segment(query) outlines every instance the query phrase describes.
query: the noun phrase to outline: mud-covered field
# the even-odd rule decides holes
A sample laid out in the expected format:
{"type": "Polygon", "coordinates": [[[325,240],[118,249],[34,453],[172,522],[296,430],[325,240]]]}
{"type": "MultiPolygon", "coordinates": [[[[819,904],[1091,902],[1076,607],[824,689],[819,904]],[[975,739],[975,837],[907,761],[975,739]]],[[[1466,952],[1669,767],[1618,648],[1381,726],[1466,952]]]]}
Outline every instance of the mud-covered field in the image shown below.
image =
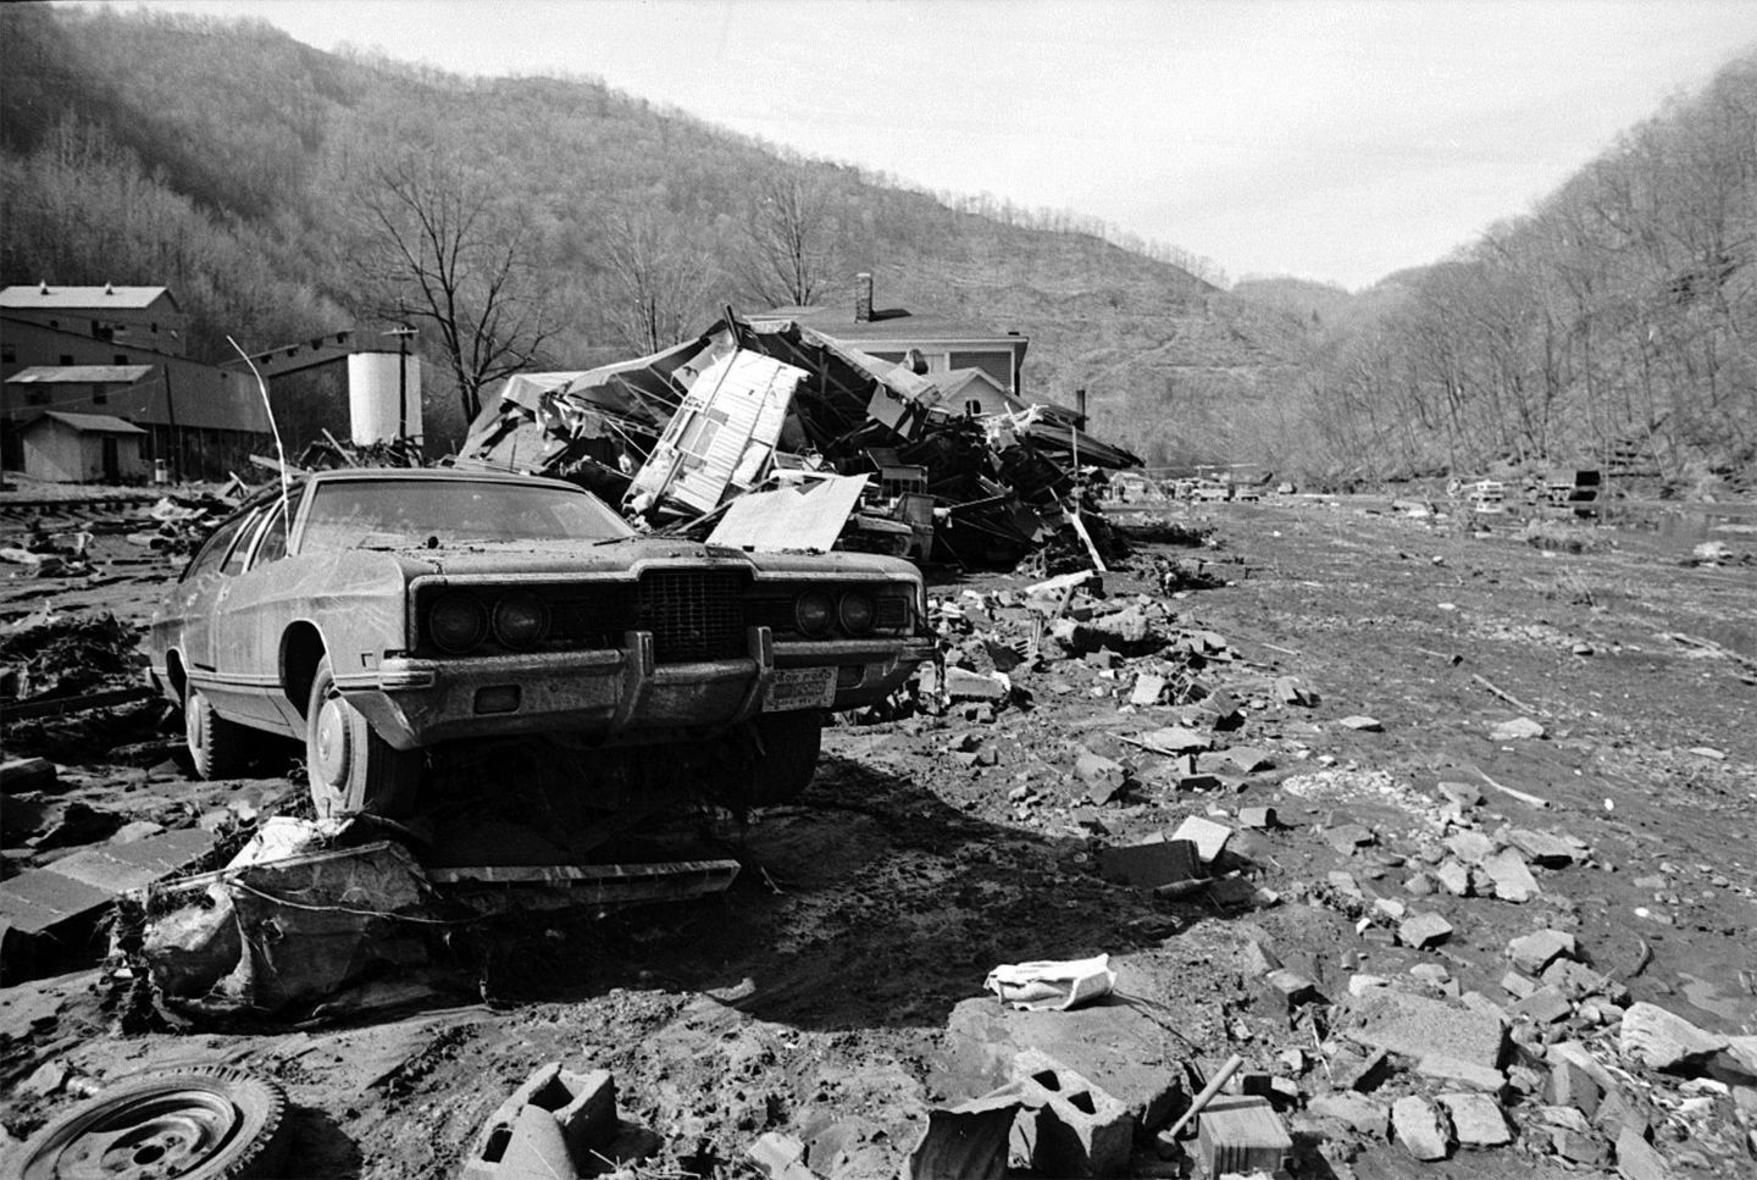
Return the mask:
{"type": "MultiPolygon", "coordinates": [[[[1300,1176],[1615,1174],[1617,1138],[1633,1126],[1678,1176],[1751,1175],[1757,1084],[1729,1053],[1660,1070],[1625,1033],[1623,1015],[1647,1002],[1729,1038],[1757,1033],[1757,635],[1757,537],[1733,530],[1719,564],[1687,565],[1695,538],[1587,527],[1557,528],[1586,552],[1547,552],[1518,539],[1518,522],[1406,516],[1376,503],[1303,499],[1156,512],[1213,534],[1203,550],[1147,544],[1084,605],[1087,632],[1034,635],[1023,575],[970,575],[932,587],[949,662],[982,673],[1009,664],[1009,700],[934,702],[890,720],[846,719],[828,732],[819,776],[799,804],[716,821],[712,839],[744,869],[724,896],[595,916],[534,915],[458,932],[448,970],[412,1008],[249,1027],[173,1027],[142,1016],[138,990],[101,967],[0,991],[0,1123],[17,1139],[117,1077],[174,1063],[229,1063],[280,1082],[291,1100],[296,1176],[450,1176],[499,1102],[545,1061],[613,1074],[621,1119],[646,1131],[651,1154],[627,1176],[761,1176],[746,1150],[768,1131],[796,1137],[820,1177],[896,1177],[934,1109],[980,1095],[1005,1079],[1021,1036],[1085,1046],[1191,1091],[1233,1053],[1276,1095],[1300,1176]],[[1503,1145],[1448,1144],[1446,1161],[1421,1164],[1385,1121],[1400,1099],[1456,1093],[1462,1086],[1397,1053],[1351,1088],[1371,1054],[1344,1030],[1360,977],[1507,1021],[1503,1145]],[[1023,1034],[982,986],[996,965],[1110,954],[1118,997],[1098,1015],[1039,1016],[1023,1034]],[[1188,816],[1206,816],[1234,833],[1210,870],[1227,882],[1167,897],[1105,876],[1106,850],[1171,832],[1188,816]],[[1526,1002],[1508,942],[1545,927],[1573,935],[1583,973],[1551,981],[1561,1009],[1526,1002]],[[1583,1112],[1551,1091],[1555,1042],[1579,1042],[1621,1097],[1611,1116],[1583,1112]],[[1525,901],[1498,895],[1467,835],[1526,862],[1538,892],[1525,901]],[[1117,606],[1133,606],[1148,629],[1108,645],[1101,637],[1117,606]],[[1177,725],[1209,748],[1181,758],[1151,735],[1177,725]],[[1273,962],[1312,985],[1292,1000],[1263,981],[1273,962]],[[1226,584],[1192,591],[1170,572],[1198,561],[1226,584]],[[1413,917],[1433,914],[1451,929],[1435,938],[1396,933],[1413,917]],[[1144,675],[1166,680],[1152,704],[1131,704],[1144,675]],[[1273,807],[1277,826],[1246,828],[1241,811],[1273,807]]],[[[134,820],[185,827],[223,807],[247,820],[299,796],[288,756],[265,755],[260,779],[204,784],[188,777],[175,721],[149,701],[102,713],[8,724],[7,758],[43,753],[61,768],[55,792],[7,797],[7,873],[43,863],[134,820]]],[[[11,624],[42,608],[142,622],[173,561],[109,531],[94,538],[89,574],[5,580],[0,609],[11,624]]],[[[1177,1176],[1188,1159],[1143,1135],[1127,1173],[1177,1176]]]]}

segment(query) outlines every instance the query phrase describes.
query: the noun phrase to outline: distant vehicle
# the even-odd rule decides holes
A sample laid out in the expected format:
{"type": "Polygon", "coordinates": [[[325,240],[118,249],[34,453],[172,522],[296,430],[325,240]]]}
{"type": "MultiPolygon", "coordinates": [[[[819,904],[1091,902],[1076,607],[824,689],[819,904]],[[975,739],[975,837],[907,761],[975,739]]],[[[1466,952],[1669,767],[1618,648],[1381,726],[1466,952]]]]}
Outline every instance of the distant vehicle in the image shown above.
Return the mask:
{"type": "Polygon", "coordinates": [[[551,733],[599,746],[636,747],[655,774],[681,765],[680,745],[725,739],[745,745],[743,780],[727,783],[744,803],[773,803],[798,796],[813,775],[825,713],[882,701],[931,653],[921,575],[906,561],[861,553],[763,554],[641,536],[597,497],[569,483],[486,472],[387,468],[326,471],[299,477],[285,501],[278,486],[253,497],[213,532],[161,600],[149,633],[150,678],[184,713],[189,754],[206,778],[235,774],[256,730],[302,740],[318,815],[366,811],[401,817],[414,809],[427,756],[490,738],[551,733]]]}

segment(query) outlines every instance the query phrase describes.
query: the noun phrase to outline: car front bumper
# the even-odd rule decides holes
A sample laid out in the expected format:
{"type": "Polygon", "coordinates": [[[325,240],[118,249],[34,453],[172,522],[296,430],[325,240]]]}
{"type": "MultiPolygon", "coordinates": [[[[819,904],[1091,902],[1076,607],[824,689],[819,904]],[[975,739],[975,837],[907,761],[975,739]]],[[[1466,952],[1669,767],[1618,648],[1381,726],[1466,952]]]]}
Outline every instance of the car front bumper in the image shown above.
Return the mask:
{"type": "Polygon", "coordinates": [[[749,629],[749,654],[742,658],[671,664],[656,663],[651,632],[630,631],[619,649],[441,659],[397,657],[383,659],[376,668],[336,673],[336,685],[393,747],[406,750],[458,739],[540,732],[569,732],[593,739],[657,740],[681,730],[718,729],[769,711],[804,708],[848,709],[878,702],[895,690],[935,649],[929,638],[900,638],[774,643],[768,627],[749,629]]]}

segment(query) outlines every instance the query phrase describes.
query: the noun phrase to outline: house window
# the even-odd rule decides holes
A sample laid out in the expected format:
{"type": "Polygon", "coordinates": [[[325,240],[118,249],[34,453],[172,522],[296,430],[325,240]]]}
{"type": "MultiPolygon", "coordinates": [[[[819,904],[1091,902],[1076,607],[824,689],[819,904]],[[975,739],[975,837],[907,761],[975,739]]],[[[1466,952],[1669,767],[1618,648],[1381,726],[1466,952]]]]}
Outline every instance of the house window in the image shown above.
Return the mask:
{"type": "Polygon", "coordinates": [[[150,323],[150,330],[152,334],[157,334],[159,331],[159,325],[155,322],[150,323]]]}
{"type": "Polygon", "coordinates": [[[64,367],[74,365],[74,359],[71,354],[61,354],[59,358],[59,364],[64,367]]]}
{"type": "Polygon", "coordinates": [[[48,321],[50,329],[59,329],[59,323],[58,319],[51,319],[48,321]]]}
{"type": "Polygon", "coordinates": [[[101,384],[94,384],[92,387],[91,399],[94,404],[107,404],[107,390],[105,386],[101,384]]]}
{"type": "Polygon", "coordinates": [[[29,389],[26,394],[26,404],[36,406],[49,404],[49,392],[45,389],[29,389]]]}
{"type": "Polygon", "coordinates": [[[7,344],[5,345],[0,345],[0,363],[9,364],[17,363],[16,350],[14,346],[7,344]]]}
{"type": "Polygon", "coordinates": [[[126,365],[130,362],[126,354],[114,354],[112,363],[119,366],[126,365]]]}
{"type": "Polygon", "coordinates": [[[972,398],[965,401],[965,408],[967,416],[978,416],[984,413],[982,403],[979,399],[972,398]]]}

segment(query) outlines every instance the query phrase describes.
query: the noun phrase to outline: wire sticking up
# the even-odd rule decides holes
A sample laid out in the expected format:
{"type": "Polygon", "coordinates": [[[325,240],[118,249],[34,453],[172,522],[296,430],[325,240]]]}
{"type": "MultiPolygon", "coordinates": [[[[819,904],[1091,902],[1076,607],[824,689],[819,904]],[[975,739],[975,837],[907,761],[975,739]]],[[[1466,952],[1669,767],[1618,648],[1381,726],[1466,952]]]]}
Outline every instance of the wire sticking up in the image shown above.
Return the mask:
{"type": "Polygon", "coordinates": [[[291,528],[290,511],[290,480],[284,446],[273,412],[266,383],[256,365],[232,337],[228,335],[226,339],[238,353],[249,368],[256,381],[270,424],[276,450],[281,486],[281,509],[284,528],[290,533],[291,528]]]}

